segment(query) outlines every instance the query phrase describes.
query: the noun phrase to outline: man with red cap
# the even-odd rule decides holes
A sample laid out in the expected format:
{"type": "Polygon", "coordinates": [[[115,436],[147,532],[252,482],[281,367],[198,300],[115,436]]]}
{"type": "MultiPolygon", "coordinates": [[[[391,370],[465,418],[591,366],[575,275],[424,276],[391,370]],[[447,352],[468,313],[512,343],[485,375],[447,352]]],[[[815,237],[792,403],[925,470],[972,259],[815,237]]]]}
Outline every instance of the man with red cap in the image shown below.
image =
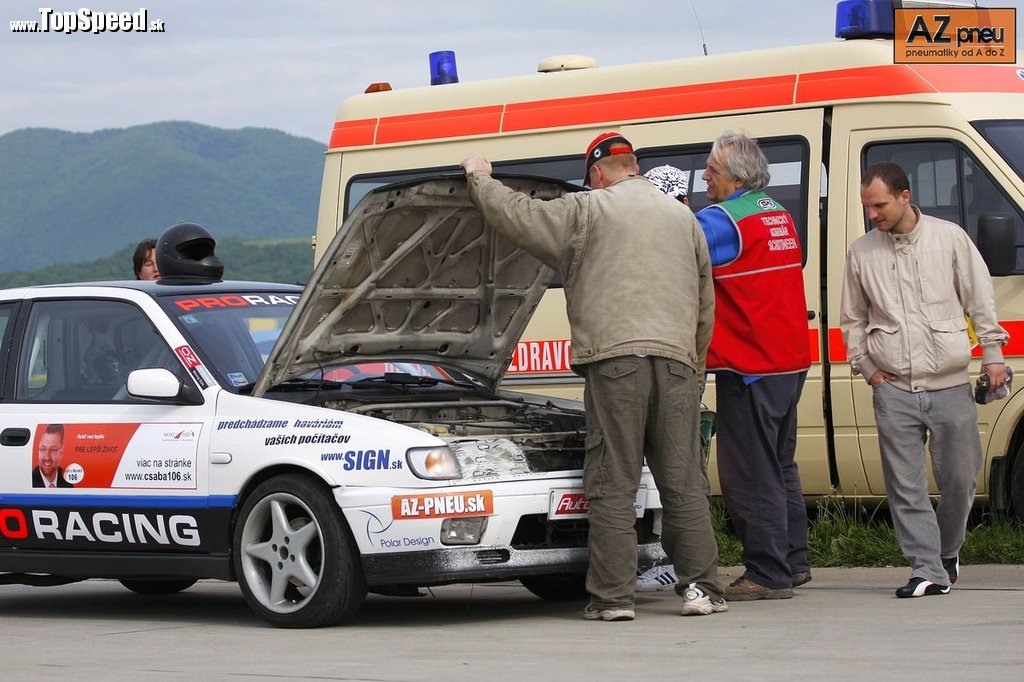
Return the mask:
{"type": "Polygon", "coordinates": [[[586,151],[586,181],[593,191],[571,193],[550,201],[531,198],[491,178],[491,162],[477,156],[463,161],[470,194],[489,225],[562,275],[571,332],[573,370],[587,379],[584,398],[587,421],[584,489],[590,504],[588,591],[592,598],[583,615],[586,620],[633,620],[637,557],[634,502],[645,457],[656,481],[663,507],[662,543],[678,574],[683,615],[705,615],[728,610],[717,575],[717,548],[708,508],[709,485],[703,463],[699,432],[700,390],[714,316],[713,287],[706,241],[690,209],[662,192],[641,175],[631,144],[619,134],[611,131],[595,138],[586,151]]]}

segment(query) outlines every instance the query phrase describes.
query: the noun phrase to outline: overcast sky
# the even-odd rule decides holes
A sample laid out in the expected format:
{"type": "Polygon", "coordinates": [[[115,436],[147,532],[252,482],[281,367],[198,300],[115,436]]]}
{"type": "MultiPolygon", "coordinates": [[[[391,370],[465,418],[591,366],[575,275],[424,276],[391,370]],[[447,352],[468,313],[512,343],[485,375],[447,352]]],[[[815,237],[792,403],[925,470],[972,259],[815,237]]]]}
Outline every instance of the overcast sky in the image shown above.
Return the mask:
{"type": "MultiPolygon", "coordinates": [[[[428,53],[438,50],[455,50],[461,82],[533,73],[543,57],[566,54],[590,55],[602,66],[702,55],[702,42],[712,54],[835,40],[834,0],[297,0],[274,2],[255,0],[0,0],[0,135],[23,127],[51,127],[74,131],[89,131],[169,120],[188,120],[224,128],[267,127],[327,142],[337,105],[375,81],[388,81],[397,89],[429,84],[428,53]],[[40,6],[71,13],[85,7],[96,12],[137,12],[145,6],[148,21],[164,21],[163,33],[22,33],[9,30],[9,20],[40,21],[40,6]]],[[[1017,7],[1017,38],[1021,41],[1024,0],[984,0],[985,7],[1017,7]]]]}

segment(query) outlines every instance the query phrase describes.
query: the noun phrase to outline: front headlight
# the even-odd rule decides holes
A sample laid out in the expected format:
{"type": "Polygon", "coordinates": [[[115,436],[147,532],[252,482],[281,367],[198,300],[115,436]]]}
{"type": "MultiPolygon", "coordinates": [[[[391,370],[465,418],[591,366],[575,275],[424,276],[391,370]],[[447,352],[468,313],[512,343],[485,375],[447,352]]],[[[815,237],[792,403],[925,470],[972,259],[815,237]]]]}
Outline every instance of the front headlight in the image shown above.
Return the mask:
{"type": "Polygon", "coordinates": [[[409,467],[416,476],[425,479],[434,480],[455,479],[460,478],[461,474],[457,460],[447,445],[425,448],[411,448],[407,451],[406,456],[409,467]]]}

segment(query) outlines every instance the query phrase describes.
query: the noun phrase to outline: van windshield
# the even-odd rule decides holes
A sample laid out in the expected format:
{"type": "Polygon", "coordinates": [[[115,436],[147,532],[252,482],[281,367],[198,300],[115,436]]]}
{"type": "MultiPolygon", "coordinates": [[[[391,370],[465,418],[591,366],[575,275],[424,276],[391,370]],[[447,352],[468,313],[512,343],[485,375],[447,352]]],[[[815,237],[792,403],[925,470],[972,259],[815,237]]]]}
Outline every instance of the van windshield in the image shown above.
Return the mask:
{"type": "Polygon", "coordinates": [[[1013,169],[1020,178],[1024,181],[1024,120],[1000,120],[998,121],[982,121],[973,123],[975,127],[1013,169]]]}

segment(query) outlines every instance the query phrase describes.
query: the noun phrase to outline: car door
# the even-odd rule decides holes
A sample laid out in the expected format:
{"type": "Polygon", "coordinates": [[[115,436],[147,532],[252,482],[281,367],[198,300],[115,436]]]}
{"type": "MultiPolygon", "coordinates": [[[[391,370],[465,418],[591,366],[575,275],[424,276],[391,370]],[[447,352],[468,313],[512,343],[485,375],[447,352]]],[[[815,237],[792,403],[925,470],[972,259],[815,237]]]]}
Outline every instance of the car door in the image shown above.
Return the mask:
{"type": "Polygon", "coordinates": [[[150,400],[133,397],[126,391],[126,379],[131,370],[157,366],[174,372],[184,383],[193,381],[159,330],[151,316],[162,314],[155,304],[144,306],[135,300],[96,297],[42,296],[22,303],[18,335],[11,339],[12,361],[8,365],[2,433],[17,435],[20,444],[5,446],[2,467],[5,512],[15,515],[4,531],[6,540],[17,546],[73,552],[118,552],[129,561],[153,552],[226,553],[228,511],[211,504],[208,497],[207,453],[214,401],[205,399],[202,404],[184,404],[179,400],[150,400]]]}
{"type": "MultiPolygon", "coordinates": [[[[0,496],[14,491],[12,487],[18,483],[22,462],[30,456],[31,442],[31,431],[25,425],[21,418],[13,418],[5,409],[0,411],[0,496]]],[[[5,388],[8,384],[10,349],[19,303],[15,301],[0,301],[0,389],[4,390],[3,395],[7,395],[5,388]]]]}

